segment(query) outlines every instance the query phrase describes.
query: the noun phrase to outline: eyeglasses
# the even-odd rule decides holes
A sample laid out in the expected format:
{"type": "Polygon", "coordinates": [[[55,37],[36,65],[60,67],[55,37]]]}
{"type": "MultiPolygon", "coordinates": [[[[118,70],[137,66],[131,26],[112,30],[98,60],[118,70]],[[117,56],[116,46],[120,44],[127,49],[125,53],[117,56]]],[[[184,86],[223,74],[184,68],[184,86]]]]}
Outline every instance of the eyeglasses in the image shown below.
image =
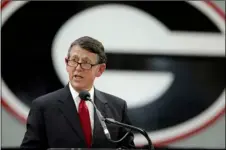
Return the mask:
{"type": "Polygon", "coordinates": [[[79,64],[81,68],[87,70],[91,69],[92,67],[98,65],[98,63],[96,64],[84,63],[80,63],[72,59],[73,60],[66,59],[68,65],[72,67],[77,67],[79,64]]]}

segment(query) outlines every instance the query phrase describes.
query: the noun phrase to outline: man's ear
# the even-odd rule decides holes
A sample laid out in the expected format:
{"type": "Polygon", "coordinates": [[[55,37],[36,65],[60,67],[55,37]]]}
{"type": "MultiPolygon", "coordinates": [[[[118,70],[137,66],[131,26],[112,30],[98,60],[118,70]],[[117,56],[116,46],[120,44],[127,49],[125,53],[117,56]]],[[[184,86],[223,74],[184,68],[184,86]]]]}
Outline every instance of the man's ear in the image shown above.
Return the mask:
{"type": "Polygon", "coordinates": [[[100,64],[99,68],[96,73],[96,77],[100,77],[105,70],[106,68],[106,64],[100,64]]]}
{"type": "Polygon", "coordinates": [[[67,57],[65,57],[65,63],[67,66],[68,61],[67,57]]]}

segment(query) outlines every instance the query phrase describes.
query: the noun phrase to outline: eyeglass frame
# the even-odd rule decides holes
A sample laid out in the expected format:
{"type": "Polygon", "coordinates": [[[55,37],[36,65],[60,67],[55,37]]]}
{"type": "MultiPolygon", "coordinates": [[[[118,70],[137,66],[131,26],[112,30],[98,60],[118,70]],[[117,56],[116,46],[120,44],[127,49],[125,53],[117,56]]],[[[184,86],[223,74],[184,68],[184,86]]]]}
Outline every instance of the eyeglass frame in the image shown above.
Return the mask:
{"type": "Polygon", "coordinates": [[[76,68],[79,64],[81,68],[85,70],[90,70],[92,67],[97,65],[101,63],[92,64],[90,63],[80,63],[76,61],[73,60],[75,59],[70,59],[66,58],[65,61],[66,59],[67,65],[69,65],[71,67],[75,67],[76,68]],[[82,64],[88,64],[92,66],[88,69],[84,69],[82,66],[82,64]],[[77,65],[76,66],[72,66],[68,64],[69,61],[73,61],[77,63],[77,65]]]}

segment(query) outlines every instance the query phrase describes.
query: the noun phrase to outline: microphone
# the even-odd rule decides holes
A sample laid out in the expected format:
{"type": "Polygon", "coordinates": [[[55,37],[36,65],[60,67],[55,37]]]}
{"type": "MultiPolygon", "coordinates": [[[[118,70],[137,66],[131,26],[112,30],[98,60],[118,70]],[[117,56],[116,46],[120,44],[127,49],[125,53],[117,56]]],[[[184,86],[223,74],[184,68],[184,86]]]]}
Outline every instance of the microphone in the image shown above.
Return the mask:
{"type": "Polygon", "coordinates": [[[79,94],[79,96],[81,100],[90,101],[93,105],[96,110],[96,115],[97,113],[98,118],[103,129],[104,133],[108,140],[111,140],[110,132],[108,130],[105,121],[104,123],[105,118],[103,117],[101,113],[97,108],[95,104],[93,102],[90,97],[90,95],[88,91],[81,91],[79,94]]]}

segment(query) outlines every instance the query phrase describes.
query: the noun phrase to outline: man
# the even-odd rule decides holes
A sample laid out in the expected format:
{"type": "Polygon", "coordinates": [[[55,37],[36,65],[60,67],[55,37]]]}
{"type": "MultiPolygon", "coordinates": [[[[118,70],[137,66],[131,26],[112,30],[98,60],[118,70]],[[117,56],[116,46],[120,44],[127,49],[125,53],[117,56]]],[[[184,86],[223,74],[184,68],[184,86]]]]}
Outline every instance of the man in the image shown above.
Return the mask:
{"type": "MultiPolygon", "coordinates": [[[[69,83],[63,88],[53,92],[37,98],[32,102],[32,106],[29,113],[27,121],[27,130],[21,145],[21,148],[39,148],[43,149],[50,148],[116,148],[125,147],[129,148],[134,145],[133,140],[133,135],[131,132],[121,143],[113,143],[108,140],[105,135],[98,119],[94,108],[91,102],[82,100],[78,96],[81,91],[85,90],[89,91],[92,100],[96,105],[99,110],[104,117],[113,118],[122,123],[131,124],[127,115],[127,105],[125,101],[117,97],[100,91],[95,88],[93,84],[96,77],[100,77],[106,68],[106,62],[107,60],[102,43],[93,38],[85,36],[74,41],[71,45],[69,49],[67,58],[65,58],[66,67],[69,77],[69,83]]],[[[115,125],[111,124],[107,124],[107,127],[110,133],[112,140],[118,140],[124,136],[127,132],[126,130],[115,125]]]]}

